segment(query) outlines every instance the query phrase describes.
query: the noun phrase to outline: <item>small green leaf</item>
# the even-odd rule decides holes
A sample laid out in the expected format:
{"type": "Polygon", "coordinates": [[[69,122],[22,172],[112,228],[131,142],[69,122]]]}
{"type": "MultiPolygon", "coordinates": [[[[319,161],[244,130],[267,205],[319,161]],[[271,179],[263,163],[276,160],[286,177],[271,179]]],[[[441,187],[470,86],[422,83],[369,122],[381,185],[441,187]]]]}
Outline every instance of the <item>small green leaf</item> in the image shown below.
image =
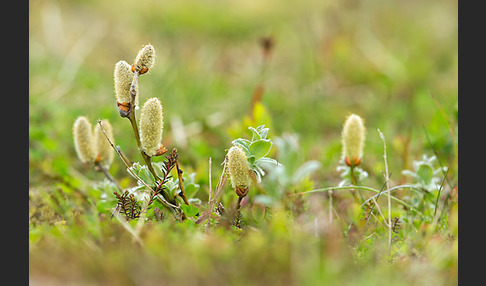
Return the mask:
{"type": "Polygon", "coordinates": [[[159,177],[163,177],[165,172],[164,163],[162,162],[152,162],[152,166],[153,166],[156,173],[159,177]]]}
{"type": "Polygon", "coordinates": [[[188,200],[190,204],[202,204],[202,203],[201,199],[197,198],[189,198],[188,200]]]}
{"type": "Polygon", "coordinates": [[[261,167],[257,166],[256,167],[255,165],[254,170],[260,174],[262,176],[266,175],[265,174],[265,173],[261,167]]]}
{"type": "Polygon", "coordinates": [[[248,156],[248,160],[247,158],[249,164],[251,165],[249,166],[253,166],[256,160],[255,156],[253,155],[248,156]]]}
{"type": "Polygon", "coordinates": [[[251,141],[241,138],[239,138],[232,141],[232,144],[235,145],[242,147],[244,150],[244,151],[248,153],[249,151],[249,149],[248,149],[251,143],[251,141]]]}
{"type": "Polygon", "coordinates": [[[432,167],[427,164],[421,164],[418,169],[417,172],[417,174],[424,183],[427,184],[431,182],[433,174],[433,170],[432,167]]]}
{"type": "Polygon", "coordinates": [[[197,184],[191,183],[186,184],[188,185],[184,185],[184,190],[186,194],[187,197],[190,198],[194,196],[197,192],[199,189],[199,185],[197,184]]]}
{"type": "Polygon", "coordinates": [[[265,128],[265,125],[261,125],[256,128],[256,129],[260,135],[261,139],[266,139],[266,138],[268,134],[269,128],[265,128]]]}
{"type": "Polygon", "coordinates": [[[153,176],[146,165],[141,165],[137,162],[130,167],[130,168],[139,178],[149,185],[153,185],[155,181],[153,176]]]}
{"type": "Polygon", "coordinates": [[[265,157],[263,157],[255,161],[255,164],[259,166],[262,164],[267,164],[271,165],[282,166],[282,164],[278,163],[279,162],[274,159],[265,157]]]}
{"type": "Polygon", "coordinates": [[[261,176],[259,172],[254,172],[256,176],[257,180],[258,183],[259,181],[259,184],[262,180],[261,176]]]}
{"type": "Polygon", "coordinates": [[[266,138],[268,134],[269,128],[265,128],[265,125],[261,125],[256,128],[250,127],[249,128],[252,132],[252,140],[250,141],[253,141],[261,139],[266,139],[266,138]]]}
{"type": "Polygon", "coordinates": [[[249,127],[249,128],[252,132],[252,140],[250,141],[254,141],[257,140],[262,139],[262,138],[259,131],[256,129],[252,127],[249,127]]]}
{"type": "Polygon", "coordinates": [[[180,207],[186,215],[186,216],[191,217],[195,217],[199,214],[199,210],[196,206],[192,205],[184,205],[186,204],[180,206],[180,207]]]}
{"type": "Polygon", "coordinates": [[[270,140],[266,139],[261,139],[255,141],[250,144],[249,148],[250,154],[254,155],[257,160],[261,158],[266,156],[269,152],[272,146],[272,142],[270,140]]]}

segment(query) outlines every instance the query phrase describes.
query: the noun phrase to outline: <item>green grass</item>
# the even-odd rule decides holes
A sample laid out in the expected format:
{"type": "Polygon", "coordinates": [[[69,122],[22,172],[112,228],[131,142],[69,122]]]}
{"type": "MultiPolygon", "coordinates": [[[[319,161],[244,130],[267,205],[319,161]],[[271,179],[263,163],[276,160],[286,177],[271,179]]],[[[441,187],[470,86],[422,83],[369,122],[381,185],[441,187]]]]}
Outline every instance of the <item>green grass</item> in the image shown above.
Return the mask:
{"type": "MultiPolygon", "coordinates": [[[[457,125],[458,85],[457,2],[391,1],[362,2],[356,1],[233,1],[229,3],[214,0],[192,1],[128,1],[30,1],[29,27],[29,279],[42,284],[131,284],[319,285],[456,285],[458,277],[457,125]],[[86,115],[94,126],[98,118],[109,120],[113,126],[115,142],[131,160],[142,163],[129,122],[119,116],[114,96],[113,71],[115,63],[120,60],[131,62],[140,48],[149,42],[156,48],[157,56],[154,68],[139,80],[140,102],[156,95],[164,106],[164,146],[177,149],[184,175],[192,174],[199,189],[193,196],[201,201],[197,206],[200,212],[206,211],[210,184],[213,192],[221,175],[224,156],[235,138],[251,139],[249,128],[263,124],[270,129],[268,137],[274,144],[268,156],[285,165],[281,173],[268,169],[260,184],[254,184],[242,209],[243,227],[236,230],[225,217],[215,219],[209,233],[192,219],[179,222],[164,209],[165,221],[146,221],[134,237],[118,219],[108,219],[117,199],[100,184],[105,179],[102,174],[80,163],[73,148],[72,125],[78,116],[86,115]],[[341,155],[341,130],[345,117],[352,113],[359,114],[365,121],[367,132],[362,168],[370,176],[360,181],[361,193],[366,200],[384,185],[383,142],[377,129],[385,135],[390,187],[414,184],[427,177],[428,169],[414,169],[424,156],[438,156],[430,168],[450,167],[440,192],[404,187],[393,191],[391,216],[401,218],[389,251],[388,230],[376,208],[366,224],[366,207],[360,207],[347,188],[336,188],[343,178],[337,169],[341,155]],[[259,39],[271,36],[275,44],[264,69],[259,39]],[[259,83],[265,89],[256,110],[251,110],[252,94],[259,83]],[[401,173],[404,169],[414,171],[418,178],[401,173]],[[188,137],[177,135],[183,129],[188,137]],[[331,201],[328,188],[334,189],[331,201]]],[[[137,184],[116,157],[109,171],[125,189],[137,184]]],[[[238,197],[227,183],[219,199],[230,214],[238,197]]],[[[378,198],[378,207],[388,219],[387,192],[378,198]]],[[[135,220],[128,224],[137,229],[135,220]]]]}

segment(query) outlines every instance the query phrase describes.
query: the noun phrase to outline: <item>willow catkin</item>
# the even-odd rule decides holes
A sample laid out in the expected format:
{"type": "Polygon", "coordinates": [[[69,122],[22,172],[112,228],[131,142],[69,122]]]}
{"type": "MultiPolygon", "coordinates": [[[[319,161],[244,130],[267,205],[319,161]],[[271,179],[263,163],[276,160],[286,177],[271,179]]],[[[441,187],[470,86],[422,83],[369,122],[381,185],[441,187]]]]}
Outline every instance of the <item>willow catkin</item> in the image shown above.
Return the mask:
{"type": "Polygon", "coordinates": [[[153,46],[149,44],[143,47],[138,53],[131,68],[132,72],[133,72],[137,71],[139,74],[143,74],[147,72],[151,69],[155,62],[155,50],[153,46]]]}
{"type": "MultiPolygon", "coordinates": [[[[102,130],[99,124],[96,124],[94,128],[94,144],[96,153],[95,158],[95,162],[97,162],[106,168],[110,168],[109,167],[113,161],[115,153],[113,149],[102,130]]],[[[112,143],[114,144],[113,128],[107,119],[101,121],[106,134],[112,143]]]]}
{"type": "Polygon", "coordinates": [[[143,105],[140,117],[140,133],[141,149],[149,156],[155,156],[157,149],[161,146],[163,127],[163,116],[162,107],[161,103],[159,99],[154,97],[147,100],[143,105]]]}
{"type": "Polygon", "coordinates": [[[85,163],[93,161],[95,154],[94,144],[93,139],[92,130],[92,126],[89,122],[85,116],[81,116],[76,119],[73,125],[73,132],[74,144],[77,155],[81,162],[85,163]]]}
{"type": "Polygon", "coordinates": [[[243,197],[248,193],[250,186],[250,180],[251,182],[250,173],[250,168],[245,152],[238,146],[233,146],[228,150],[227,157],[227,169],[229,174],[232,186],[235,190],[238,196],[243,197]]]}
{"type": "MultiPolygon", "coordinates": [[[[114,79],[115,95],[119,104],[123,104],[127,105],[130,103],[131,97],[130,90],[134,75],[131,70],[131,66],[125,61],[121,60],[115,65],[114,74],[114,79]]],[[[135,106],[138,106],[138,85],[136,82],[135,89],[136,93],[135,102],[135,106]]]]}
{"type": "Polygon", "coordinates": [[[342,135],[343,156],[346,163],[351,166],[355,166],[360,165],[363,154],[364,143],[365,137],[365,129],[363,121],[361,117],[355,114],[350,114],[352,115],[348,116],[343,126],[342,135]]]}

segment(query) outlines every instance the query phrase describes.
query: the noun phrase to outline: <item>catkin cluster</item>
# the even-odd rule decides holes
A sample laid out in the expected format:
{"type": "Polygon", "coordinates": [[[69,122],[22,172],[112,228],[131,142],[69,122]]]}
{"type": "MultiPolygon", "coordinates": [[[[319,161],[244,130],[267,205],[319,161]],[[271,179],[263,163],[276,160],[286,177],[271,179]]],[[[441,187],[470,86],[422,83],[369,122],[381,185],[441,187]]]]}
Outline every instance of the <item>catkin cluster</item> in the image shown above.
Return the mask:
{"type": "MultiPolygon", "coordinates": [[[[155,62],[155,48],[149,44],[142,47],[135,58],[133,64],[129,65],[126,61],[121,60],[116,64],[114,73],[115,93],[121,117],[128,117],[131,108],[130,104],[132,84],[135,90],[135,99],[134,103],[136,108],[138,105],[138,83],[137,79],[138,75],[147,73],[153,66],[155,62]]],[[[161,144],[163,128],[163,119],[162,106],[160,100],[156,98],[150,98],[143,105],[140,117],[138,136],[140,137],[140,149],[149,157],[160,155],[164,150],[161,144]]]]}
{"type": "MultiPolygon", "coordinates": [[[[113,150],[111,146],[102,131],[100,126],[96,125],[93,130],[91,124],[85,116],[79,116],[73,124],[73,134],[75,149],[79,159],[84,163],[96,163],[108,169],[114,158],[113,150]]],[[[102,124],[107,136],[112,142],[114,141],[113,130],[111,125],[107,119],[103,119],[102,124]]]]}
{"type": "Polygon", "coordinates": [[[228,173],[230,177],[231,183],[236,192],[239,197],[245,197],[249,190],[251,178],[250,177],[250,168],[245,152],[238,146],[232,146],[229,150],[227,154],[227,167],[228,173]]]}
{"type": "Polygon", "coordinates": [[[134,81],[134,73],[142,74],[146,73],[151,69],[155,62],[155,48],[149,44],[142,47],[142,48],[138,53],[132,65],[121,59],[115,66],[114,74],[115,96],[117,100],[117,103],[120,109],[120,114],[126,115],[130,109],[131,88],[133,82],[136,96],[135,95],[134,104],[136,108],[139,105],[138,86],[137,80],[134,81]]]}
{"type": "Polygon", "coordinates": [[[360,115],[352,114],[348,116],[343,126],[342,135],[343,156],[346,164],[349,166],[358,166],[361,162],[363,154],[364,143],[365,137],[365,129],[363,121],[360,115]]]}

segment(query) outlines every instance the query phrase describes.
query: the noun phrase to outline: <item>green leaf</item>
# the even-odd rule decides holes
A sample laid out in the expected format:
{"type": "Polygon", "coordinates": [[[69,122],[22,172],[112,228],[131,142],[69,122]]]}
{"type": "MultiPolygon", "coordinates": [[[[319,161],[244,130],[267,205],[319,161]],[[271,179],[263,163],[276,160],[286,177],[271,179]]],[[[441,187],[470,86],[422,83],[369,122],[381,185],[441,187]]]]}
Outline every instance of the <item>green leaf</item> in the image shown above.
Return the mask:
{"type": "Polygon", "coordinates": [[[249,127],[249,128],[252,132],[252,140],[250,141],[254,141],[257,140],[262,139],[262,138],[259,131],[256,129],[252,127],[249,127]]]}
{"type": "Polygon", "coordinates": [[[254,170],[260,174],[262,176],[266,175],[265,174],[265,173],[261,167],[257,166],[255,166],[254,170]]]}
{"type": "Polygon", "coordinates": [[[184,185],[184,190],[186,194],[187,197],[190,198],[194,196],[197,192],[199,189],[199,185],[197,184],[191,183],[186,184],[188,185],[184,185]]]}
{"type": "Polygon", "coordinates": [[[253,166],[255,163],[256,159],[254,155],[252,155],[248,156],[248,160],[247,158],[249,164],[251,165],[249,166],[253,166]]]}
{"type": "Polygon", "coordinates": [[[255,141],[250,144],[249,149],[250,154],[255,156],[256,161],[257,160],[261,158],[266,156],[269,152],[272,146],[272,144],[271,140],[265,139],[261,139],[255,141]]]}
{"type": "Polygon", "coordinates": [[[265,128],[265,125],[261,125],[256,128],[256,129],[260,135],[261,139],[266,139],[266,138],[268,134],[269,128],[265,128]]]}
{"type": "Polygon", "coordinates": [[[255,165],[261,166],[259,165],[263,164],[267,164],[271,165],[282,166],[282,164],[278,163],[279,162],[274,159],[265,157],[263,157],[255,161],[255,165]]]}
{"type": "Polygon", "coordinates": [[[432,167],[427,164],[421,164],[418,169],[417,172],[417,174],[424,183],[427,184],[431,182],[433,174],[433,170],[432,167]]]}
{"type": "Polygon", "coordinates": [[[249,128],[252,132],[252,140],[250,141],[253,141],[261,139],[266,139],[266,138],[268,134],[269,128],[265,128],[265,125],[261,125],[256,128],[250,127],[249,128]]]}
{"type": "Polygon", "coordinates": [[[201,199],[197,198],[189,198],[188,200],[190,204],[202,204],[202,203],[201,199]]]}
{"type": "Polygon", "coordinates": [[[239,138],[232,141],[232,144],[235,145],[242,147],[248,154],[249,150],[250,149],[248,149],[251,143],[251,141],[246,139],[240,138],[239,138]]]}
{"type": "Polygon", "coordinates": [[[258,183],[259,181],[259,184],[262,180],[261,176],[259,172],[254,172],[256,176],[257,180],[258,183]]]}
{"type": "Polygon", "coordinates": [[[163,177],[165,173],[164,162],[152,162],[152,166],[153,166],[156,173],[159,177],[163,177]]]}
{"type": "Polygon", "coordinates": [[[199,210],[196,206],[192,205],[184,205],[186,204],[180,206],[180,207],[186,215],[186,216],[191,217],[195,217],[199,214],[199,210]]]}
{"type": "Polygon", "coordinates": [[[146,165],[141,165],[137,162],[135,162],[130,168],[139,178],[149,185],[153,185],[155,181],[153,176],[146,165]]]}

